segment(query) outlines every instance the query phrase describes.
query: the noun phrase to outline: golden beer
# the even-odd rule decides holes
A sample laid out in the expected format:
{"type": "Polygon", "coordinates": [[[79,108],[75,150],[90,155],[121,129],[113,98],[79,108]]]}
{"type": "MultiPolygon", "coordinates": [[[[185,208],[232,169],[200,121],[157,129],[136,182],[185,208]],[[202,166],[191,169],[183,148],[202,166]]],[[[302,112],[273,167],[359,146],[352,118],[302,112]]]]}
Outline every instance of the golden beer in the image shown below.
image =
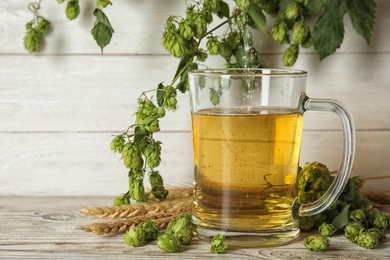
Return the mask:
{"type": "MultiPolygon", "coordinates": [[[[277,234],[279,232],[285,236],[291,231],[291,236],[296,236],[299,231],[297,221],[292,219],[291,206],[296,196],[296,176],[298,168],[303,118],[303,114],[287,109],[262,107],[258,109],[252,107],[251,111],[235,109],[205,109],[192,114],[192,122],[195,170],[194,189],[194,205],[193,220],[196,232],[202,236],[210,236],[225,232],[244,236],[249,233],[255,235],[265,231],[277,234]]],[[[291,237],[281,237],[280,240],[291,240],[291,237]]]]}

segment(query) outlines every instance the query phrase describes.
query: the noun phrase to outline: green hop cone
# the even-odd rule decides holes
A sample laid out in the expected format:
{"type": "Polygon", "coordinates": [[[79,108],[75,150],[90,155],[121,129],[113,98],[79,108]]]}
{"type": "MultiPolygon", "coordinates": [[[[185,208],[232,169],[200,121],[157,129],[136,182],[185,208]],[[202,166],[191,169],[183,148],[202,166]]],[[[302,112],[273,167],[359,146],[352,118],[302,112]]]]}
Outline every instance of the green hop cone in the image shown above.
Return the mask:
{"type": "Polygon", "coordinates": [[[157,141],[153,141],[153,142],[149,144],[146,148],[144,152],[144,154],[147,160],[149,167],[153,168],[158,167],[161,161],[161,142],[157,141]]]}
{"type": "Polygon", "coordinates": [[[358,209],[351,211],[349,215],[350,220],[353,221],[358,221],[362,223],[364,223],[366,220],[367,219],[365,211],[362,209],[358,209]]]}
{"type": "Polygon", "coordinates": [[[298,57],[299,51],[299,45],[295,44],[293,44],[288,47],[285,52],[282,59],[284,65],[290,67],[294,65],[298,57]]]}
{"type": "Polygon", "coordinates": [[[206,45],[206,46],[208,50],[211,55],[218,55],[220,50],[220,43],[216,37],[209,37],[207,42],[206,45]]]}
{"type": "Polygon", "coordinates": [[[350,241],[355,243],[357,237],[360,232],[360,231],[364,229],[364,225],[361,222],[355,221],[351,222],[349,222],[344,228],[344,234],[346,238],[350,241]]]}
{"type": "Polygon", "coordinates": [[[59,4],[62,4],[65,0],[57,0],[58,5],[59,4]]]}
{"type": "Polygon", "coordinates": [[[51,27],[51,23],[47,20],[41,16],[39,16],[39,21],[37,26],[37,30],[44,36],[45,35],[50,31],[51,27]]]}
{"type": "Polygon", "coordinates": [[[163,179],[159,172],[157,171],[151,171],[149,174],[149,181],[152,187],[160,186],[163,185],[163,179]]]}
{"type": "Polygon", "coordinates": [[[183,56],[185,48],[184,47],[184,42],[180,35],[175,32],[169,31],[165,31],[163,34],[163,45],[167,51],[173,55],[175,57],[180,58],[183,56]]]}
{"type": "Polygon", "coordinates": [[[112,2],[109,0],[96,0],[96,7],[100,9],[102,9],[108,6],[108,5],[112,5],[112,2]]]}
{"type": "Polygon", "coordinates": [[[251,1],[249,0],[235,0],[236,4],[237,4],[238,8],[245,12],[248,12],[251,6],[251,1]]]}
{"type": "Polygon", "coordinates": [[[376,214],[372,223],[373,226],[377,228],[385,230],[388,226],[388,220],[386,216],[386,215],[381,212],[377,214],[376,214]]]}
{"type": "Polygon", "coordinates": [[[356,243],[361,247],[368,249],[372,249],[376,248],[379,244],[379,239],[377,235],[372,232],[367,232],[366,230],[362,230],[356,237],[356,243]]]}
{"type": "Polygon", "coordinates": [[[36,29],[34,28],[27,31],[25,36],[24,37],[24,47],[31,53],[39,50],[42,44],[43,40],[43,35],[36,29]]]}
{"type": "Polygon", "coordinates": [[[122,153],[125,145],[125,141],[123,136],[121,135],[117,135],[119,136],[114,137],[112,141],[111,142],[110,147],[113,152],[117,152],[122,153]]]}
{"type": "Polygon", "coordinates": [[[325,223],[325,222],[321,224],[318,229],[319,234],[323,235],[324,236],[329,237],[333,235],[337,230],[332,224],[328,223],[325,223]]]}
{"type": "Polygon", "coordinates": [[[165,115],[165,109],[161,107],[160,106],[157,110],[157,114],[158,118],[163,118],[165,115]]]}
{"type": "Polygon", "coordinates": [[[113,206],[118,206],[130,204],[130,201],[128,196],[126,195],[120,195],[115,198],[113,202],[113,206]]]}
{"type": "Polygon", "coordinates": [[[271,32],[272,38],[277,42],[281,44],[286,44],[290,43],[289,35],[288,30],[289,32],[287,25],[284,21],[277,21],[273,26],[271,32]]]}
{"type": "Polygon", "coordinates": [[[305,40],[301,45],[303,48],[307,48],[306,49],[311,47],[312,45],[312,36],[310,31],[309,31],[307,36],[305,40]]]}
{"type": "Polygon", "coordinates": [[[305,246],[308,250],[318,252],[327,250],[329,246],[329,240],[327,237],[320,235],[312,235],[304,239],[304,244],[305,246]]]}
{"type": "Polygon", "coordinates": [[[127,168],[133,169],[137,169],[142,167],[143,163],[143,159],[139,150],[133,143],[128,142],[124,147],[122,153],[122,157],[124,164],[127,168]]]}
{"type": "Polygon", "coordinates": [[[145,241],[145,232],[139,225],[134,227],[133,227],[128,231],[126,233],[123,237],[124,240],[127,245],[131,246],[138,247],[143,245],[145,241]]]}
{"type": "Polygon", "coordinates": [[[152,193],[154,197],[160,200],[162,200],[166,199],[169,194],[169,191],[164,188],[164,186],[156,186],[151,189],[151,193],[152,193]]]}
{"type": "Polygon", "coordinates": [[[176,100],[177,93],[176,89],[170,86],[165,89],[166,92],[164,96],[164,101],[163,103],[165,108],[172,111],[176,110],[177,106],[177,98],[176,100]]]}
{"type": "Polygon", "coordinates": [[[374,236],[378,238],[379,242],[382,242],[386,237],[386,236],[383,230],[382,229],[374,228],[370,228],[365,231],[374,235],[374,236]]]}
{"type": "Polygon", "coordinates": [[[160,231],[160,229],[157,224],[149,219],[146,220],[146,221],[139,224],[138,226],[143,229],[143,230],[145,233],[145,240],[156,240],[160,231]]]}
{"type": "Polygon", "coordinates": [[[215,235],[217,236],[214,236],[211,242],[211,252],[214,253],[221,254],[225,253],[225,251],[228,247],[228,246],[225,242],[225,237],[219,234],[215,235]]]}
{"type": "Polygon", "coordinates": [[[188,20],[182,20],[179,24],[179,31],[180,35],[183,39],[188,40],[192,39],[194,37],[194,33],[188,20]]]}
{"type": "Polygon", "coordinates": [[[292,38],[293,42],[297,44],[301,44],[305,42],[305,41],[308,36],[309,32],[309,28],[303,21],[299,21],[299,22],[294,23],[292,31],[292,38]]]}
{"type": "Polygon", "coordinates": [[[289,21],[294,21],[301,15],[302,11],[300,6],[298,2],[294,1],[291,1],[287,6],[284,13],[286,19],[291,20],[289,21]]]}
{"type": "Polygon", "coordinates": [[[192,225],[191,220],[189,215],[185,214],[183,214],[170,222],[165,232],[165,234],[170,235],[175,237],[179,240],[182,245],[188,245],[192,240],[192,225]]]}
{"type": "Polygon", "coordinates": [[[158,239],[157,244],[159,248],[165,251],[172,253],[179,251],[181,244],[179,240],[174,236],[168,235],[169,234],[164,234],[158,237],[158,239]]]}
{"type": "Polygon", "coordinates": [[[66,16],[69,20],[73,20],[73,19],[77,18],[80,12],[79,0],[69,0],[67,4],[65,12],[66,12],[66,16]]]}
{"type": "Polygon", "coordinates": [[[226,39],[227,39],[228,45],[231,49],[236,49],[241,43],[241,37],[239,32],[237,31],[231,31],[228,35],[226,39]]]}
{"type": "Polygon", "coordinates": [[[203,62],[207,59],[208,56],[206,51],[202,49],[198,49],[197,53],[196,51],[196,56],[198,60],[198,61],[203,62]]]}
{"type": "Polygon", "coordinates": [[[187,18],[192,26],[194,33],[194,37],[198,38],[196,39],[201,39],[205,34],[207,31],[207,20],[205,15],[203,14],[205,13],[192,11],[187,13],[187,18]]]}
{"type": "Polygon", "coordinates": [[[134,179],[130,178],[129,183],[130,181],[129,187],[129,191],[130,197],[136,200],[137,201],[144,201],[145,192],[142,180],[138,179],[134,179]]]}

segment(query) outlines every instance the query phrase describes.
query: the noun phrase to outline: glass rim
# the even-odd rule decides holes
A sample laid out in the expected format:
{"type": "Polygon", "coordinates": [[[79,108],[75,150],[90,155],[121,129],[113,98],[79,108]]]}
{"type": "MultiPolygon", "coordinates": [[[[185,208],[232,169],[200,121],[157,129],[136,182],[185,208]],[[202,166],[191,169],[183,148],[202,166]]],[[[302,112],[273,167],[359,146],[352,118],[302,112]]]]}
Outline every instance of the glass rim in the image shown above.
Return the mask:
{"type": "Polygon", "coordinates": [[[221,76],[244,77],[261,77],[265,76],[272,77],[307,77],[307,72],[303,70],[293,69],[269,68],[211,68],[209,69],[196,69],[188,72],[191,75],[216,76],[221,76]]]}

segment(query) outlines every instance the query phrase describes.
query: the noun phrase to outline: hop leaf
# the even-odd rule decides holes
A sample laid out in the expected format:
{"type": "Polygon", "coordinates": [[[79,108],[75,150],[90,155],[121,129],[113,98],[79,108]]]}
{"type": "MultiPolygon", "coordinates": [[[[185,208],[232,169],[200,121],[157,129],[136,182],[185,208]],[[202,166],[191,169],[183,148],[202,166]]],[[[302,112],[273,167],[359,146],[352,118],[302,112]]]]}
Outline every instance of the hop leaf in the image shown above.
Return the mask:
{"type": "Polygon", "coordinates": [[[343,19],[344,15],[347,11],[346,2],[348,1],[328,0],[325,5],[325,9],[322,15],[318,18],[313,27],[312,38],[312,42],[315,49],[319,55],[320,59],[321,60],[330,55],[334,53],[340,46],[343,40],[344,34],[344,28],[343,19]]]}
{"type": "Polygon", "coordinates": [[[357,33],[361,35],[366,41],[369,44],[375,21],[375,12],[376,4],[374,0],[351,0],[347,1],[348,9],[348,13],[352,23],[353,27],[357,33]]]}
{"type": "Polygon", "coordinates": [[[69,0],[66,6],[66,17],[71,20],[77,18],[80,12],[79,0],[69,0]]]}
{"type": "Polygon", "coordinates": [[[320,235],[312,235],[304,239],[304,244],[305,246],[308,250],[317,252],[321,251],[325,251],[329,246],[329,240],[327,237],[320,235]]]}
{"type": "Polygon", "coordinates": [[[114,30],[111,25],[107,17],[104,13],[104,12],[97,8],[96,8],[93,13],[96,18],[94,23],[94,27],[92,28],[91,32],[96,42],[100,47],[102,52],[103,52],[103,48],[110,43],[114,30]]]}

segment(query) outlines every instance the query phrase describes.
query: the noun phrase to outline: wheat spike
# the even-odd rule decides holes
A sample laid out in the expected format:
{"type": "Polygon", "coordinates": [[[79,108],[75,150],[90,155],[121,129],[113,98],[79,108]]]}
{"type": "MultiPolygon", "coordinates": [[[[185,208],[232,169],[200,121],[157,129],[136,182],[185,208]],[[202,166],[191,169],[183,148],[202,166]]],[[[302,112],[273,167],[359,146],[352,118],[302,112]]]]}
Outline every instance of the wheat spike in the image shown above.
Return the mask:
{"type": "Polygon", "coordinates": [[[101,218],[127,218],[136,216],[140,216],[149,213],[153,213],[157,214],[160,212],[171,212],[176,210],[181,207],[185,207],[187,208],[191,207],[192,197],[190,197],[190,193],[185,193],[181,192],[175,194],[181,194],[181,197],[171,197],[163,201],[152,201],[126,205],[110,207],[106,206],[85,208],[81,210],[81,213],[88,216],[95,216],[101,218]]]}
{"type": "Polygon", "coordinates": [[[105,235],[117,233],[122,233],[127,231],[131,228],[149,219],[156,223],[161,229],[165,229],[172,220],[183,214],[191,214],[191,208],[182,208],[182,210],[178,212],[170,213],[161,213],[157,214],[153,213],[149,213],[142,216],[138,216],[130,218],[122,219],[116,221],[103,223],[95,223],[87,226],[83,226],[79,227],[86,232],[91,232],[98,235],[105,235]]]}

